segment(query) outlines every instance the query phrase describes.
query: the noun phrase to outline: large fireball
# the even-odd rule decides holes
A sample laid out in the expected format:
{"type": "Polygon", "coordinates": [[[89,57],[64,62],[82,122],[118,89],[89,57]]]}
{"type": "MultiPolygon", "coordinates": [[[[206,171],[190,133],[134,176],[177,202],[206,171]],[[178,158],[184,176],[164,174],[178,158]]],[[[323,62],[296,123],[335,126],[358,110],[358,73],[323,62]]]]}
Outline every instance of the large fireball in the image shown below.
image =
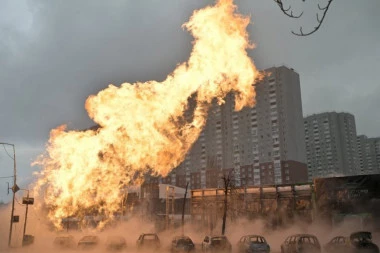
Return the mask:
{"type": "Polygon", "coordinates": [[[97,130],[77,131],[66,131],[64,125],[51,131],[46,153],[34,163],[42,167],[34,192],[40,192],[44,203],[49,209],[49,218],[59,229],[61,219],[73,215],[81,216],[84,211],[91,210],[109,217],[120,208],[120,189],[134,182],[136,175],[148,172],[164,176],[181,163],[192,145],[198,138],[205,124],[209,107],[215,98],[220,104],[227,93],[234,92],[236,104],[235,110],[239,110],[245,106],[253,106],[255,102],[254,81],[258,74],[252,61],[247,55],[246,49],[250,47],[246,30],[250,19],[235,13],[236,8],[232,0],[219,0],[216,4],[194,12],[191,18],[184,26],[194,37],[193,48],[189,60],[176,68],[163,82],[151,81],[144,83],[124,83],[119,87],[111,85],[99,93],[88,98],[85,105],[88,115],[100,126],[97,130]],[[184,118],[184,112],[189,110],[189,97],[195,100],[195,107],[190,109],[192,116],[184,118]]]}

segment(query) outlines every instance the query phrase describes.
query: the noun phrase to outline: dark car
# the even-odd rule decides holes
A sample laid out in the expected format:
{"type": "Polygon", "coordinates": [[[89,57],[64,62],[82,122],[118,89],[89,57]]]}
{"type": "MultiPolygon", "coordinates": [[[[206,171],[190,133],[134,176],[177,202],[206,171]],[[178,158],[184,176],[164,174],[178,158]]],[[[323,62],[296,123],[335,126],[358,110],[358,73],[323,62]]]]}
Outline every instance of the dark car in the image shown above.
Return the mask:
{"type": "Polygon", "coordinates": [[[157,234],[153,233],[149,233],[145,234],[141,234],[138,239],[136,244],[138,249],[159,249],[161,246],[160,240],[157,234]]]}
{"type": "Polygon", "coordinates": [[[190,237],[186,236],[177,236],[173,238],[171,245],[171,251],[172,253],[179,252],[190,252],[194,250],[195,248],[195,246],[193,242],[190,237]]]}
{"type": "Polygon", "coordinates": [[[316,236],[309,234],[298,234],[287,237],[283,244],[281,246],[281,253],[320,253],[321,251],[321,247],[319,242],[316,236]]]}
{"type": "Polygon", "coordinates": [[[123,250],[127,248],[127,244],[125,238],[121,236],[108,236],[106,242],[106,246],[107,250],[114,251],[118,251],[123,250]]]}
{"type": "Polygon", "coordinates": [[[237,245],[239,253],[257,253],[255,252],[262,253],[269,253],[270,251],[270,247],[266,240],[263,236],[257,235],[246,235],[242,237],[241,238],[237,245]]]}
{"type": "Polygon", "coordinates": [[[81,238],[78,243],[78,249],[84,250],[87,249],[92,249],[96,247],[99,243],[99,239],[98,236],[90,235],[88,235],[81,238]]]}
{"type": "Polygon", "coordinates": [[[230,242],[226,236],[222,235],[218,236],[205,236],[205,237],[202,243],[202,251],[205,252],[228,252],[228,253],[232,252],[232,246],[230,242]]]}
{"type": "Polygon", "coordinates": [[[347,237],[341,236],[337,236],[333,238],[324,246],[325,251],[328,253],[346,253],[348,249],[349,245],[349,241],[347,237]]]}
{"type": "Polygon", "coordinates": [[[351,234],[349,238],[350,245],[352,250],[350,251],[353,253],[379,253],[379,249],[377,245],[372,242],[372,235],[370,232],[366,232],[362,231],[364,232],[356,232],[351,234]]]}
{"type": "Polygon", "coordinates": [[[71,235],[61,235],[56,237],[53,242],[54,247],[62,249],[72,249],[76,247],[76,243],[74,237],[71,235]]]}

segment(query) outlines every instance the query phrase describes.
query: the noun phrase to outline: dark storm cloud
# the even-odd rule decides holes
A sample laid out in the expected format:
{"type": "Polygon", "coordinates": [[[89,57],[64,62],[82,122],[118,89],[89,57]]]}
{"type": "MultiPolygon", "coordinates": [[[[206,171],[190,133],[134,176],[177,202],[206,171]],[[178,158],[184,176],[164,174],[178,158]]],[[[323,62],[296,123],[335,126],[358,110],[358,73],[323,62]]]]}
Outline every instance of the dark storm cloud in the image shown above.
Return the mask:
{"type": "MultiPolygon", "coordinates": [[[[201,0],[97,1],[44,1],[40,0],[18,1],[6,0],[0,10],[0,120],[0,140],[15,143],[20,151],[20,172],[29,177],[32,170],[29,165],[34,156],[42,151],[50,130],[58,125],[67,123],[71,129],[82,129],[93,125],[84,109],[84,101],[90,94],[94,94],[111,83],[118,85],[123,82],[145,81],[152,79],[162,80],[179,63],[187,60],[191,47],[191,36],[181,28],[194,10],[214,2],[201,0]]],[[[274,2],[266,0],[241,0],[237,2],[240,12],[251,15],[254,25],[249,27],[250,38],[258,47],[250,53],[259,67],[263,68],[285,64],[300,73],[304,114],[329,110],[348,111],[356,115],[358,132],[374,136],[379,135],[379,102],[380,93],[378,75],[380,53],[379,46],[380,35],[377,31],[380,24],[380,0],[359,1],[355,0],[334,1],[321,30],[307,38],[294,37],[289,31],[303,25],[305,32],[315,25],[315,5],[310,1],[302,20],[292,20],[282,14],[274,2]]],[[[295,8],[300,8],[301,1],[292,1],[295,8]]]]}

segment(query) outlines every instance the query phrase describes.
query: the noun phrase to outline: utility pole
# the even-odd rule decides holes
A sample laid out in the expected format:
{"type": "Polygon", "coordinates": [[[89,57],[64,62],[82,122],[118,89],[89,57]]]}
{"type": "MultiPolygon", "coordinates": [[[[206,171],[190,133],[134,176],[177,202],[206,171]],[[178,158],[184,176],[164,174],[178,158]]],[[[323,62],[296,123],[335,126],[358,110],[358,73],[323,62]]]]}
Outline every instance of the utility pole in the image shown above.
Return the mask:
{"type": "Polygon", "coordinates": [[[167,230],[170,226],[170,222],[173,221],[174,217],[174,208],[175,194],[175,190],[174,186],[167,186],[166,189],[166,228],[167,230]],[[171,221],[169,217],[170,213],[170,204],[171,206],[171,212],[172,216],[170,217],[172,218],[171,221]]]}
{"type": "Polygon", "coordinates": [[[222,235],[226,234],[225,233],[226,223],[228,204],[228,195],[232,194],[231,193],[232,187],[234,186],[233,181],[234,180],[233,175],[231,170],[228,174],[224,174],[222,177],[223,183],[224,199],[223,204],[224,202],[223,214],[222,231],[222,235]]]}
{"type": "Polygon", "coordinates": [[[26,204],[25,218],[24,222],[23,237],[23,242],[24,244],[26,229],[27,219],[28,211],[28,207],[29,205],[33,205],[34,203],[34,198],[30,198],[29,195],[29,190],[23,189],[23,190],[27,191],[27,197],[25,198],[23,198],[23,204],[26,204]]]}
{"type": "Polygon", "coordinates": [[[0,143],[0,144],[4,146],[5,145],[12,146],[13,150],[13,158],[11,157],[12,158],[14,162],[14,166],[13,169],[14,173],[13,180],[14,178],[12,189],[11,187],[13,194],[12,203],[11,216],[10,223],[9,236],[8,243],[8,247],[11,247],[12,229],[13,227],[14,211],[15,194],[19,189],[19,188],[16,183],[16,161],[15,148],[14,144],[6,143],[0,143]]]}
{"type": "MultiPolygon", "coordinates": [[[[27,201],[26,206],[25,216],[24,225],[23,234],[23,238],[24,240],[26,229],[27,220],[28,210],[28,205],[29,205],[27,201]]],[[[29,189],[27,192],[27,199],[29,199],[29,189]]]]}
{"type": "Polygon", "coordinates": [[[187,193],[189,182],[187,182],[185,192],[183,201],[182,216],[182,235],[184,235],[184,217],[185,211],[186,201],[187,193]]]}

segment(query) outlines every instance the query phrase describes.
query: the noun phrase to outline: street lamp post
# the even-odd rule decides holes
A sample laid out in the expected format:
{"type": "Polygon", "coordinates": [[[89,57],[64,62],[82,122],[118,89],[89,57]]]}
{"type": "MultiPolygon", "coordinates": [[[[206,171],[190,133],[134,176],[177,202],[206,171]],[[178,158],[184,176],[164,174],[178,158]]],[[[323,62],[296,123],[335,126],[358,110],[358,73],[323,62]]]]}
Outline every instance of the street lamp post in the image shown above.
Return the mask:
{"type": "Polygon", "coordinates": [[[16,183],[16,161],[15,150],[15,146],[14,144],[6,143],[0,143],[1,145],[5,145],[12,146],[13,150],[13,156],[14,166],[13,171],[14,169],[14,174],[13,178],[14,180],[12,190],[13,194],[12,203],[11,215],[10,226],[9,234],[8,247],[12,246],[11,245],[12,230],[13,226],[14,207],[15,198],[15,194],[18,190],[18,187],[16,183]]]}

